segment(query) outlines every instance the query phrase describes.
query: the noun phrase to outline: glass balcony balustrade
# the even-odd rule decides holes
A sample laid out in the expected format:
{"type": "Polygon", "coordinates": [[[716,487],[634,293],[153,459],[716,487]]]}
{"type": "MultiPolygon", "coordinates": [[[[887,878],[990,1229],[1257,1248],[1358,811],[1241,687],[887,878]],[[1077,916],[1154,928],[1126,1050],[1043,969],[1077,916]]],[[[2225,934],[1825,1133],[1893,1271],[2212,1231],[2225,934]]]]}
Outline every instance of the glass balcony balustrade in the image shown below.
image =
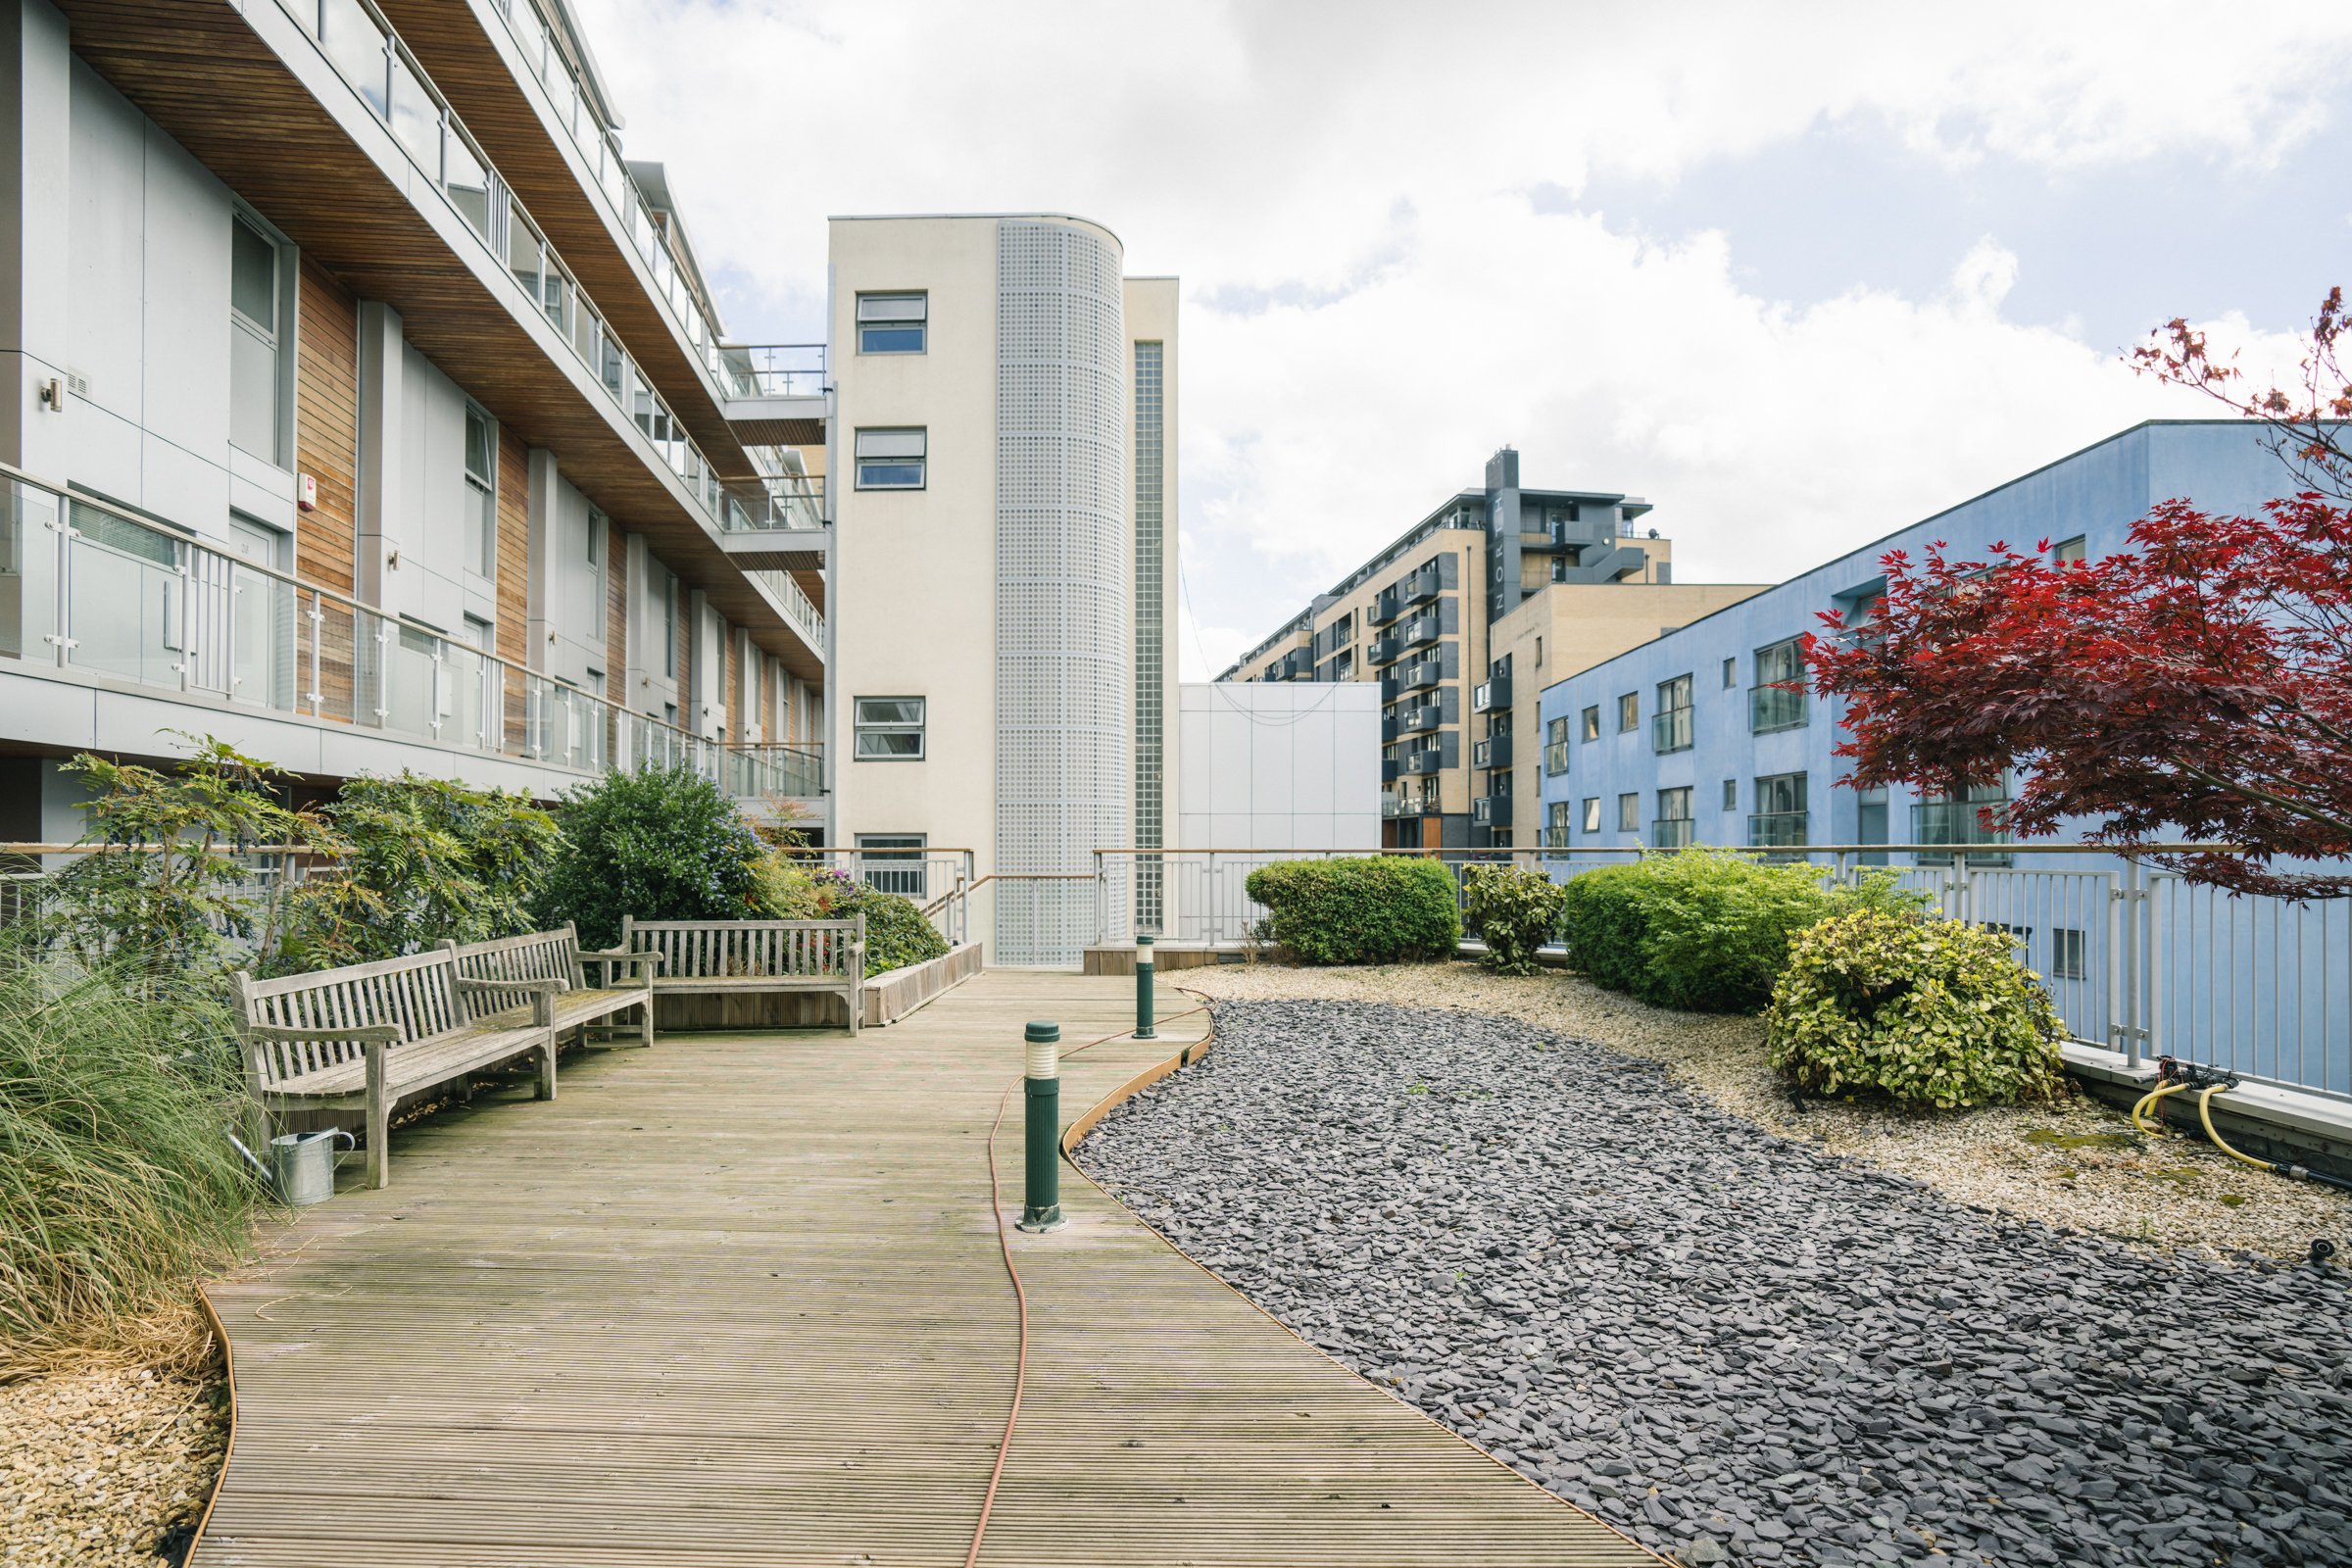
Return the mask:
{"type": "Polygon", "coordinates": [[[1809,722],[1807,695],[1801,690],[1774,685],[1752,687],[1749,692],[1750,727],[1752,733],[1762,733],[1804,726],[1809,722]]]}
{"type": "Polygon", "coordinates": [[[16,475],[0,474],[0,655],[32,668],[85,674],[212,706],[227,705],[313,722],[335,723],[445,749],[512,758],[584,774],[612,767],[688,765],[739,795],[821,794],[821,769],[814,749],[729,745],[693,735],[427,627],[233,556],[209,542],[16,475]]]}
{"type": "Polygon", "coordinates": [[[1664,754],[1691,749],[1693,742],[1693,709],[1680,707],[1655,713],[1652,719],[1653,753],[1664,754]]]}

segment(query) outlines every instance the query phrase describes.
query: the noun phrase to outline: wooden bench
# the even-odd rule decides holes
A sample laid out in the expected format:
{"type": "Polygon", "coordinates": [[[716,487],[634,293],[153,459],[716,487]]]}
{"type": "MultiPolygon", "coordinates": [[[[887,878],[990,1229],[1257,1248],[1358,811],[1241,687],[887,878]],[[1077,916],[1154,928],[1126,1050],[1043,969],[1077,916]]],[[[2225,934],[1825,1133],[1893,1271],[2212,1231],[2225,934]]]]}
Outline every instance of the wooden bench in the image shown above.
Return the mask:
{"type": "Polygon", "coordinates": [[[516,1023],[530,1018],[540,994],[550,997],[552,1026],[560,1036],[578,1028],[585,1040],[590,1028],[635,1007],[639,1014],[635,1035],[646,1048],[655,1042],[650,973],[662,965],[661,954],[621,949],[582,952],[573,923],[567,922],[559,929],[463,945],[445,941],[441,946],[454,956],[460,977],[469,980],[531,983],[538,988],[518,1001],[506,992],[469,992],[469,1015],[476,1024],[516,1023]],[[634,978],[623,985],[613,985],[615,968],[634,978]],[[602,966],[598,984],[589,984],[589,965],[602,966]]]}
{"type": "Polygon", "coordinates": [[[380,1189],[388,1184],[388,1121],[400,1098],[536,1052],[540,1057],[537,1098],[552,1101],[557,1094],[553,992],[544,981],[478,980],[463,977],[453,954],[445,949],[420,955],[264,981],[240,970],[234,977],[249,1086],[266,1107],[365,1110],[368,1183],[380,1189]],[[529,998],[528,1015],[503,1010],[484,1018],[472,1017],[466,999],[475,996],[529,998]]]}
{"type": "Polygon", "coordinates": [[[866,948],[864,915],[845,921],[640,921],[624,916],[620,951],[650,955],[662,961],[650,984],[654,994],[728,994],[802,991],[838,993],[844,998],[850,1034],[858,1034],[861,1021],[866,948]]]}

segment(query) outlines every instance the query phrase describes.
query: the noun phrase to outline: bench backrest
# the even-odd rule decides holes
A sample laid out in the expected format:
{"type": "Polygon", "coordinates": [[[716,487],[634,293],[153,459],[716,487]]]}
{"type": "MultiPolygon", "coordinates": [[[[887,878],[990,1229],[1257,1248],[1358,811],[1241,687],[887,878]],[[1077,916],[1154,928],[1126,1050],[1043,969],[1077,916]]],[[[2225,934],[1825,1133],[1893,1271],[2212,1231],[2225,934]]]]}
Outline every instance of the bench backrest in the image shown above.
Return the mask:
{"type": "MultiPolygon", "coordinates": [[[[568,990],[581,986],[576,929],[570,921],[556,930],[526,933],[466,945],[443,944],[456,959],[458,975],[467,979],[505,981],[553,980],[568,990]]],[[[512,995],[505,1000],[485,999],[478,1005],[493,1011],[514,1004],[512,995]]]]}
{"type": "Polygon", "coordinates": [[[853,951],[863,947],[864,916],[842,921],[637,921],[624,915],[622,945],[633,950],[660,954],[665,961],[659,973],[664,978],[771,977],[851,977],[853,951]]]}
{"type": "MultiPolygon", "coordinates": [[[[232,979],[246,1025],[306,1030],[380,1025],[397,1026],[405,1043],[424,1040],[463,1027],[466,1021],[454,995],[455,965],[448,951],[437,951],[374,962],[257,981],[241,970],[232,979]]],[[[317,1041],[256,1041],[250,1047],[247,1057],[265,1086],[366,1057],[362,1042],[330,1038],[317,1041]]]]}

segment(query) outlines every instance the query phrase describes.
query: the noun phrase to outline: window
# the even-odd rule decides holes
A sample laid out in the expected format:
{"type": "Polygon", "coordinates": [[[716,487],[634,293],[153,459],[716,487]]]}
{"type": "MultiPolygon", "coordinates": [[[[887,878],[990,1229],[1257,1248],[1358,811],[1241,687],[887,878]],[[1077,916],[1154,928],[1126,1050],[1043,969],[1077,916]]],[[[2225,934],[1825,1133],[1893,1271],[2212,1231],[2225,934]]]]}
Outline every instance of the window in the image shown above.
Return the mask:
{"type": "Polygon", "coordinates": [[[466,500],[465,511],[465,558],[468,567],[486,578],[496,575],[496,472],[497,431],[495,423],[480,410],[468,404],[466,413],[465,460],[466,500]]]}
{"type": "MultiPolygon", "coordinates": [[[[1925,845],[1982,846],[2007,843],[2007,832],[1997,827],[1986,827],[1979,814],[1989,808],[1997,823],[2008,798],[2005,783],[1965,787],[1959,796],[1926,795],[1913,805],[1914,843],[1925,845]]],[[[2006,865],[2011,858],[2006,856],[1970,854],[1971,865],[1989,866],[2006,865]]],[[[1919,863],[1948,863],[1948,856],[1922,854],[1917,857],[1919,863]]]]}
{"type": "Polygon", "coordinates": [[[926,834],[860,834],[855,839],[859,874],[873,890],[920,901],[927,899],[926,834]]]}
{"type": "Polygon", "coordinates": [[[924,489],[926,481],[927,431],[922,428],[859,429],[855,436],[856,485],[859,490],[924,489]]]}
{"type": "Polygon", "coordinates": [[[854,757],[858,760],[921,760],[925,755],[925,699],[918,697],[861,697],[855,700],[855,738],[854,757]]]}
{"type": "Polygon", "coordinates": [[[665,677],[674,679],[678,673],[680,627],[679,584],[676,576],[656,564],[654,569],[659,574],[655,579],[662,603],[662,626],[663,668],[665,677]]]}
{"type": "Polygon", "coordinates": [[[591,573],[601,574],[608,552],[608,534],[609,518],[599,510],[592,507],[588,510],[585,533],[586,563],[591,573]]]}
{"type": "Polygon", "coordinates": [[[1618,830],[1624,832],[1639,832],[1639,794],[1631,792],[1618,795],[1618,830]]]}
{"type": "Polygon", "coordinates": [[[926,351],[927,300],[926,293],[863,294],[857,298],[858,342],[859,354],[920,354],[926,351]]]}
{"type": "Polygon", "coordinates": [[[463,618],[463,633],[465,640],[477,649],[488,651],[492,648],[493,627],[491,621],[467,612],[463,618]]]}
{"type": "Polygon", "coordinates": [[[1736,810],[1738,807],[1738,789],[1736,779],[1724,779],[1723,783],[1722,796],[1722,808],[1727,811],[1736,810]]]}
{"type": "Polygon", "coordinates": [[[1750,732],[1760,733],[1805,726],[1809,718],[1804,684],[1805,674],[1799,639],[1790,638],[1757,650],[1754,655],[1755,682],[1750,694],[1750,732]]]}
{"type": "Polygon", "coordinates": [[[1758,847],[1788,847],[1806,845],[1808,822],[1807,775],[1802,771],[1758,777],[1754,780],[1755,808],[1749,818],[1748,844],[1758,847]]]}
{"type": "Polygon", "coordinates": [[[1598,797],[1583,799],[1582,824],[1583,830],[1588,835],[1598,834],[1601,830],[1601,802],[1598,797]]]}
{"type": "Polygon", "coordinates": [[[2052,551],[2053,564],[2063,566],[2070,564],[2079,564],[2086,562],[2086,542],[2084,536],[2078,535],[2057,544],[2052,551]]]}
{"type": "Polygon", "coordinates": [[[1692,789],[1687,786],[1657,790],[1657,815],[1653,827],[1652,846],[1662,849],[1679,849],[1692,843],[1692,789]]]}
{"type": "Polygon", "coordinates": [[[1653,716],[1653,752],[1663,754],[1690,750],[1693,744],[1692,701],[1693,676],[1687,674],[1659,683],[1657,690],[1657,711],[1653,716]]]}
{"type": "Polygon", "coordinates": [[[1571,825],[1571,803],[1561,800],[1547,803],[1543,847],[1548,849],[1569,847],[1571,825]]]}
{"type": "Polygon", "coordinates": [[[1582,714],[1582,739],[1587,742],[1594,741],[1598,738],[1600,731],[1600,708],[1596,705],[1584,708],[1582,714]]]}
{"type": "Polygon", "coordinates": [[[2081,928],[2053,927],[2050,934],[2052,941],[2049,977],[2053,979],[2079,981],[2086,978],[2086,932],[2081,928]]]}
{"type": "MultiPolygon", "coordinates": [[[[1857,843],[1868,845],[1883,845],[1888,842],[1889,816],[1888,794],[1885,785],[1857,789],[1857,843]]],[[[1885,865],[1888,863],[1885,852],[1862,854],[1858,862],[1865,865],[1885,865]]]]}
{"type": "Polygon", "coordinates": [[[1737,657],[1727,657],[1721,662],[1721,683],[1724,689],[1731,689],[1737,686],[1737,657]]]}
{"type": "Polygon", "coordinates": [[[1639,726],[1639,704],[1638,693],[1625,693],[1618,700],[1618,719],[1617,728],[1620,733],[1631,732],[1639,726]]]}
{"type": "Polygon", "coordinates": [[[237,449],[280,466],[285,466],[282,327],[285,319],[283,259],[279,245],[239,213],[231,220],[230,438],[237,449]]]}
{"type": "Polygon", "coordinates": [[[1570,719],[1563,715],[1548,720],[1546,726],[1546,743],[1544,757],[1544,770],[1547,776],[1556,776],[1569,771],[1571,746],[1569,734],[1570,719]]]}

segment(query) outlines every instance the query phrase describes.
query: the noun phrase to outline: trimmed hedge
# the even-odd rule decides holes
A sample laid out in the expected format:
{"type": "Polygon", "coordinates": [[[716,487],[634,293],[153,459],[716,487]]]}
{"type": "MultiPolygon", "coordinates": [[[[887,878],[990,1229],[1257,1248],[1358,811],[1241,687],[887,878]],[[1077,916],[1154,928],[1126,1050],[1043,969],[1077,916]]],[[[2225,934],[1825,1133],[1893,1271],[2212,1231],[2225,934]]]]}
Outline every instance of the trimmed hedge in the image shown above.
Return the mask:
{"type": "Polygon", "coordinates": [[[1495,972],[1521,974],[1535,972],[1537,953],[1558,930],[1566,890],[1541,870],[1497,864],[1469,866],[1463,876],[1465,926],[1479,936],[1488,949],[1483,965],[1495,972]]]}
{"type": "Polygon", "coordinates": [[[1570,962],[1594,983],[1660,1006],[1695,1011],[1757,1012],[1766,1007],[1796,934],[1843,910],[1868,906],[1898,914],[1918,908],[1925,897],[1899,891],[1890,874],[1870,875],[1857,887],[1825,889],[1819,869],[1800,863],[1765,864],[1747,856],[1701,848],[1584,873],[1566,884],[1561,928],[1570,962]]]}
{"type": "Polygon", "coordinates": [[[1449,957],[1458,949],[1462,927],[1452,873],[1434,860],[1409,856],[1283,860],[1252,870],[1246,882],[1248,897],[1268,908],[1272,938],[1302,961],[1312,964],[1357,964],[1449,957]]]}
{"type": "Polygon", "coordinates": [[[1766,1016],[1770,1063],[1807,1091],[1828,1095],[1880,1092],[1903,1102],[1947,1108],[2051,1098],[2059,1082],[2063,1029],[2042,984],[2015,958],[2013,940],[2004,932],[1939,918],[1918,919],[1863,908],[1821,923],[1797,937],[1766,1016]]]}

